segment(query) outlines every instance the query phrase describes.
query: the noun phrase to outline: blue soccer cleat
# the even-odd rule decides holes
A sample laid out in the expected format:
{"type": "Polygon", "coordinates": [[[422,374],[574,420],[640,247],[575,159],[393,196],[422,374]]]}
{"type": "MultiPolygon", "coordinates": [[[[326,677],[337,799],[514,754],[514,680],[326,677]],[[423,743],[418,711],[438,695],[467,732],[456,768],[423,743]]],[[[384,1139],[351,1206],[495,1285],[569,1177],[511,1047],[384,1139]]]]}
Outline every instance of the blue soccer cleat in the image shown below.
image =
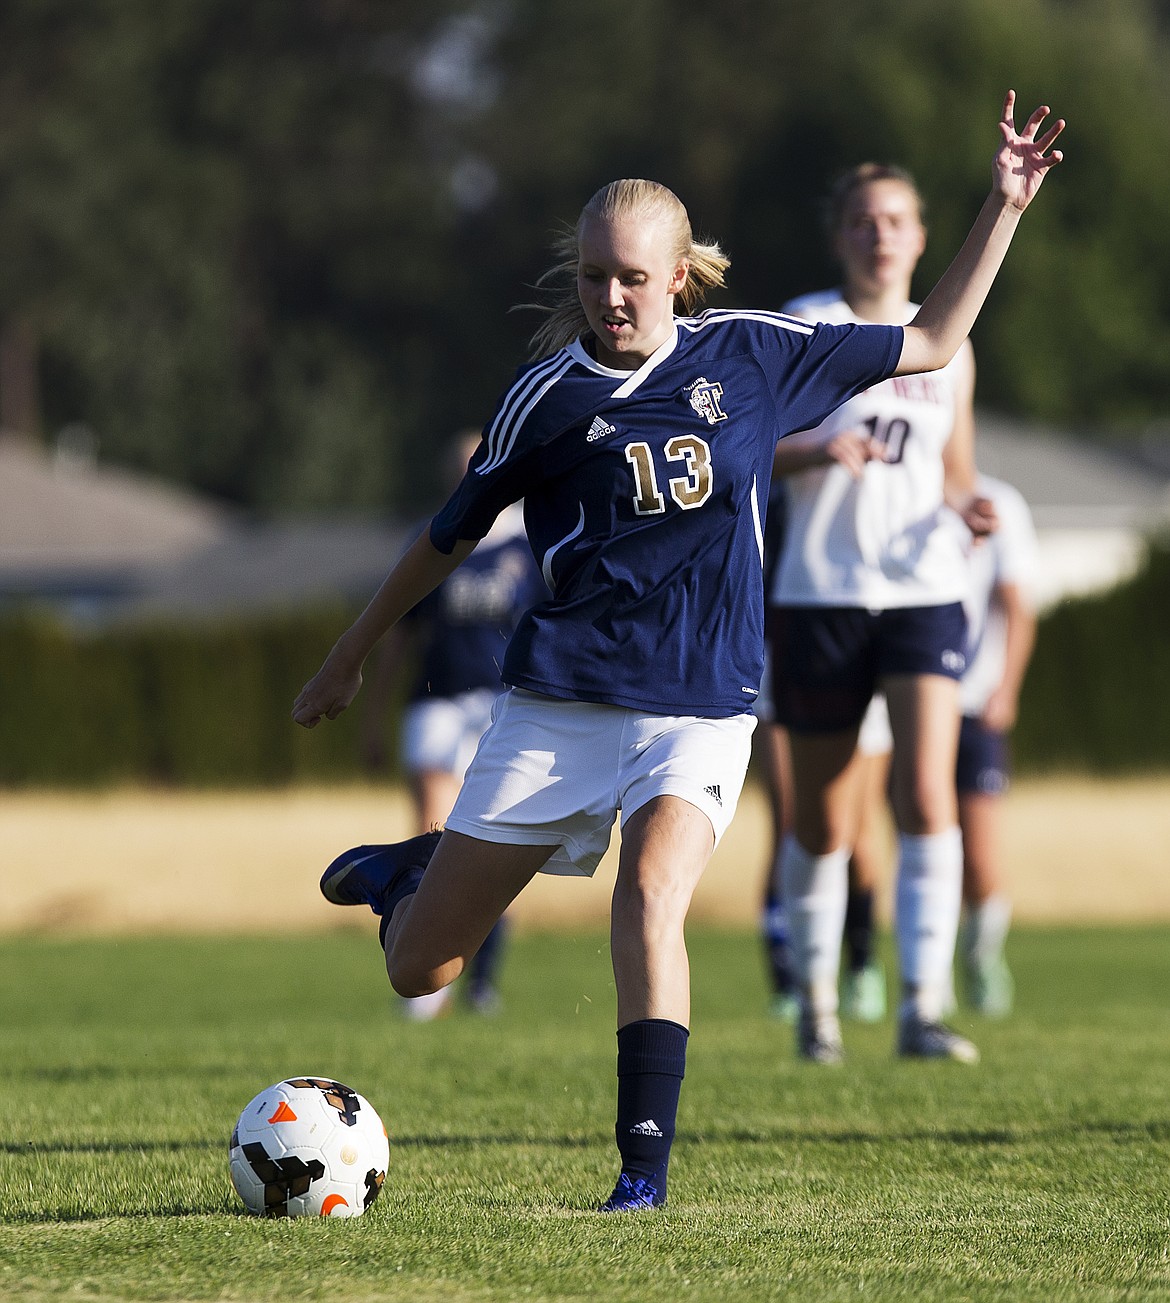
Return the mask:
{"type": "Polygon", "coordinates": [[[376,915],[389,917],[398,902],[416,889],[441,837],[441,831],[435,830],[399,843],[384,845],[365,845],[352,848],[338,856],[325,871],[320,882],[321,892],[329,902],[339,905],[368,905],[376,915]]]}
{"type": "Polygon", "coordinates": [[[597,1210],[603,1213],[628,1212],[660,1207],[666,1203],[665,1197],[660,1197],[657,1188],[650,1180],[640,1177],[633,1180],[623,1171],[611,1195],[597,1210]]]}

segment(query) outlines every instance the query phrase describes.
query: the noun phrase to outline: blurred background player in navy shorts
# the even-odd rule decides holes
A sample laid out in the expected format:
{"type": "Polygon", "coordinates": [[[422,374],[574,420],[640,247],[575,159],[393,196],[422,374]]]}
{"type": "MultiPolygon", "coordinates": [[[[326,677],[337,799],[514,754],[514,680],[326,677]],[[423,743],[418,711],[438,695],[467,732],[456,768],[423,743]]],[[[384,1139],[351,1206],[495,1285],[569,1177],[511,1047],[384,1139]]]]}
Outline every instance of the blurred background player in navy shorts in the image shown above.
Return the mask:
{"type": "MultiPolygon", "coordinates": [[[[394,665],[413,661],[416,667],[401,725],[400,763],[410,785],[417,834],[445,824],[478,743],[490,722],[493,703],[503,688],[500,672],[506,645],[522,613],[549,594],[524,534],[522,505],[517,503],[506,509],[460,569],[418,604],[379,647],[366,700],[365,751],[372,768],[383,768],[382,743],[387,699],[393,687],[394,665]]],[[[491,1014],[499,1008],[497,979],[508,925],[505,915],[495,925],[469,966],[464,990],[471,1009],[491,1014]]],[[[479,441],[479,430],[458,433],[449,452],[446,485],[448,492],[458,484],[479,441]]],[[[439,1016],[450,1006],[450,986],[431,994],[401,1001],[403,1011],[411,1020],[424,1021],[439,1016]]]]}

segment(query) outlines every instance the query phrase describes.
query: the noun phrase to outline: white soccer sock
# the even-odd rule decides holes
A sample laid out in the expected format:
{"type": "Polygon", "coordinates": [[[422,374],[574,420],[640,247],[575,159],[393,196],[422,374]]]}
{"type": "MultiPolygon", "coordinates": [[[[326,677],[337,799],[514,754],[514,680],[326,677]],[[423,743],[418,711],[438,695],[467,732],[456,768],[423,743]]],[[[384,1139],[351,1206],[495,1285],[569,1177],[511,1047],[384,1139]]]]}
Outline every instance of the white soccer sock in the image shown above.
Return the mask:
{"type": "Polygon", "coordinates": [[[962,934],[962,950],[964,961],[970,969],[995,958],[1002,953],[1009,929],[1012,910],[1011,900],[1005,894],[994,894],[984,900],[968,906],[962,934]]]}
{"type": "Polygon", "coordinates": [[[847,895],[847,868],[850,851],[846,848],[818,856],[808,852],[790,833],[784,842],[781,879],[794,975],[802,996],[816,1016],[836,1014],[838,1004],[837,987],[847,895]]]}
{"type": "Polygon", "coordinates": [[[895,904],[895,926],[904,992],[900,1016],[916,1015],[930,1022],[941,1019],[951,985],[951,978],[961,905],[962,849],[960,829],[954,827],[938,834],[920,835],[900,834],[895,904]]]}

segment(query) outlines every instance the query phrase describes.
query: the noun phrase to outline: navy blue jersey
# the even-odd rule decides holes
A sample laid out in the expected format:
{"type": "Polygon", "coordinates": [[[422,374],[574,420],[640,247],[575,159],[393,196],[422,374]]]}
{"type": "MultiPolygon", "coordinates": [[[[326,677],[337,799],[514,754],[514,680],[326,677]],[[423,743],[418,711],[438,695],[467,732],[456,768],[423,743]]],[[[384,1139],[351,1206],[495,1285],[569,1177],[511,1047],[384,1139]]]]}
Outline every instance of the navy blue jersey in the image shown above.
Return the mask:
{"type": "Polygon", "coordinates": [[[505,505],[524,497],[525,528],[552,595],[524,615],[509,646],[502,676],[507,683],[554,697],[608,703],[658,713],[723,717],[749,710],[759,691],[763,657],[762,535],[776,439],[817,424],[848,397],[893,373],[902,347],[902,327],[812,324],[772,312],[709,310],[694,318],[677,318],[671,337],[635,372],[610,369],[593,360],[580,340],[522,370],[503,397],[461,484],[431,524],[431,541],[448,553],[458,540],[480,538],[505,505]]]}
{"type": "Polygon", "coordinates": [[[528,545],[518,507],[501,515],[495,526],[457,570],[409,612],[406,620],[421,632],[419,667],[410,698],[411,702],[434,696],[449,697],[479,688],[502,689],[501,671],[506,646],[520,617],[531,605],[550,595],[528,545]]]}

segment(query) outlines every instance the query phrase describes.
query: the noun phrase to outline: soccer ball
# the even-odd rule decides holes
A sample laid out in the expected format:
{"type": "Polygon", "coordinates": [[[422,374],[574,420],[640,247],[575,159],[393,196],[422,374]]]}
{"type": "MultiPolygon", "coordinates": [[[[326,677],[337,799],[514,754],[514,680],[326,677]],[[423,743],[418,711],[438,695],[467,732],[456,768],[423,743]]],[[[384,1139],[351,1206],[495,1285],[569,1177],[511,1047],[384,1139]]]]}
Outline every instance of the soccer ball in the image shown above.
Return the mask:
{"type": "Polygon", "coordinates": [[[259,1093],[241,1112],[230,1139],[229,1156],[231,1182],[250,1213],[274,1217],[328,1216],[360,1217],[376,1198],[384,1181],[389,1155],[389,1143],[383,1123],[368,1101],[350,1087],[327,1078],[305,1077],[282,1081],[259,1093]]]}

